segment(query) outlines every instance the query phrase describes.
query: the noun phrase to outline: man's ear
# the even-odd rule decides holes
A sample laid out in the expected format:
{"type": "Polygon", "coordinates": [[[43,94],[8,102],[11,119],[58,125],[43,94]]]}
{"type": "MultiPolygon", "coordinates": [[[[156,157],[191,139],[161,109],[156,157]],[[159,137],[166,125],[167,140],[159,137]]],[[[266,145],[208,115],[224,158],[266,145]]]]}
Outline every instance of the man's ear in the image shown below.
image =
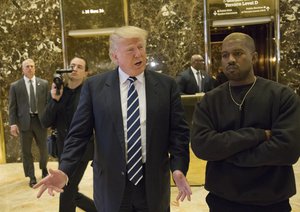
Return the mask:
{"type": "Polygon", "coordinates": [[[118,58],[117,53],[116,55],[113,51],[110,55],[111,60],[116,64],[118,64],[117,62],[118,60],[118,58]]]}
{"type": "Polygon", "coordinates": [[[256,51],[252,53],[252,63],[255,64],[258,60],[258,53],[256,51]]]}

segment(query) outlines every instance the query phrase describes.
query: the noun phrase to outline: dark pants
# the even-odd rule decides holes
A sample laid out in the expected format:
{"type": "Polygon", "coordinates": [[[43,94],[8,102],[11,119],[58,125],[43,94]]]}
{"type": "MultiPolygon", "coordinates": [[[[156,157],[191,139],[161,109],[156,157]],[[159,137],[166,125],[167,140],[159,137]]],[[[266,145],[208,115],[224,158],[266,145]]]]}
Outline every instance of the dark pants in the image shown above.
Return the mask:
{"type": "MultiPolygon", "coordinates": [[[[145,173],[144,176],[140,182],[136,186],[130,181],[129,181],[127,177],[126,184],[124,194],[120,209],[120,212],[146,212],[150,211],[148,209],[146,197],[145,180],[145,173]]],[[[144,169],[145,171],[145,166],[144,169]]]]}
{"type": "Polygon", "coordinates": [[[74,212],[76,211],[76,207],[78,207],[85,211],[90,212],[95,212],[97,211],[95,206],[93,200],[86,196],[81,193],[78,192],[78,186],[83,176],[88,164],[88,161],[80,161],[77,166],[76,169],[73,174],[69,178],[69,184],[64,188],[64,192],[60,194],[59,211],[62,212],[74,212]]]}
{"type": "Polygon", "coordinates": [[[30,124],[30,129],[25,131],[21,131],[20,134],[20,140],[22,152],[22,159],[24,171],[26,177],[34,177],[35,175],[33,159],[32,152],[31,153],[33,137],[35,141],[39,150],[40,155],[39,164],[40,169],[46,169],[47,167],[48,155],[46,142],[47,134],[47,129],[43,128],[37,115],[31,117],[30,124]]]}
{"type": "Polygon", "coordinates": [[[290,212],[291,210],[290,203],[289,205],[289,200],[287,200],[277,203],[270,205],[263,206],[253,205],[242,204],[226,200],[215,195],[211,193],[209,193],[206,198],[206,201],[209,207],[210,211],[211,212],[290,212]]]}

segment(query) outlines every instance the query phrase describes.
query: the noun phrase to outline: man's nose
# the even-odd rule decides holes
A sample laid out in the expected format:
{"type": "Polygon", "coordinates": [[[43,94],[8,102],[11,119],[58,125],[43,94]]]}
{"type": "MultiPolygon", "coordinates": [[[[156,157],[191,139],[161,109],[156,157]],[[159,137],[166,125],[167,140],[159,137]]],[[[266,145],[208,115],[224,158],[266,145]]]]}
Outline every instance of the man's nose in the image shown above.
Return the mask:
{"type": "Polygon", "coordinates": [[[231,64],[231,65],[236,63],[236,59],[233,54],[229,54],[228,63],[231,64]]]}
{"type": "Polygon", "coordinates": [[[73,67],[72,65],[72,70],[75,71],[77,71],[78,67],[79,66],[75,65],[73,67]]]}
{"type": "Polygon", "coordinates": [[[228,59],[228,64],[230,64],[231,65],[236,63],[236,59],[233,54],[229,54],[228,59]]]}
{"type": "Polygon", "coordinates": [[[134,52],[135,57],[140,57],[142,54],[140,49],[138,48],[136,48],[134,52]]]}
{"type": "Polygon", "coordinates": [[[229,61],[236,61],[236,59],[234,55],[230,53],[229,56],[229,61]]]}

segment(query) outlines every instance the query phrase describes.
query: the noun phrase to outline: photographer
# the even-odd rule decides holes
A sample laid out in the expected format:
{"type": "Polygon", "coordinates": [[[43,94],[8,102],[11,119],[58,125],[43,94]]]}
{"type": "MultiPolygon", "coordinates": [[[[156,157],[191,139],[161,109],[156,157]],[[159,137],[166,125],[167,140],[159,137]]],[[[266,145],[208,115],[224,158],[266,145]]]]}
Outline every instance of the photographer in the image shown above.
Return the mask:
{"type": "MultiPolygon", "coordinates": [[[[63,86],[62,76],[60,79],[55,76],[54,83],[52,84],[51,93],[42,118],[42,123],[45,127],[49,127],[57,129],[57,138],[58,156],[59,162],[64,146],[64,141],[68,133],[72,119],[77,107],[83,82],[88,73],[88,65],[85,59],[81,57],[74,57],[71,61],[70,65],[72,69],[70,71],[66,70],[62,70],[59,72],[70,72],[66,74],[66,82],[63,86]],[[59,92],[56,87],[61,87],[59,92]]],[[[59,211],[69,211],[71,212],[76,210],[76,206],[86,211],[96,211],[96,209],[93,200],[78,192],[78,186],[83,176],[89,161],[93,158],[93,137],[87,148],[83,157],[76,167],[76,170],[72,176],[70,176],[68,184],[65,188],[63,193],[60,194],[59,211]]]]}

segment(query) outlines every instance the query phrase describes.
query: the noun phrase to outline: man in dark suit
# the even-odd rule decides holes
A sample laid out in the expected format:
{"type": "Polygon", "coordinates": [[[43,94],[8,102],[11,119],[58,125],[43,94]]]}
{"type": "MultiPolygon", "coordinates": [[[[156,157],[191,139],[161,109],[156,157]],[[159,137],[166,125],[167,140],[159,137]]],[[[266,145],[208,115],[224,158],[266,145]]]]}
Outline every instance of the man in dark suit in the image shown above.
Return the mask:
{"type": "Polygon", "coordinates": [[[31,59],[25,59],[22,64],[22,69],[24,77],[15,82],[12,83],[10,87],[9,100],[9,113],[10,131],[12,135],[16,137],[20,135],[20,140],[22,151],[22,159],[25,176],[30,178],[29,186],[31,187],[36,184],[36,180],[33,161],[33,157],[31,152],[32,142],[33,138],[34,138],[39,149],[40,155],[39,165],[42,170],[42,177],[48,176],[47,165],[48,155],[46,143],[47,129],[42,127],[40,120],[41,115],[47,102],[48,88],[48,82],[35,76],[35,62],[31,59]]]}
{"type": "Polygon", "coordinates": [[[191,57],[191,66],[187,69],[180,73],[176,76],[176,81],[182,94],[193,94],[202,92],[206,92],[214,88],[214,83],[215,85],[214,79],[211,77],[205,72],[204,61],[203,57],[200,55],[196,54],[191,57]]]}
{"type": "Polygon", "coordinates": [[[50,175],[38,183],[34,188],[42,187],[36,196],[40,197],[47,188],[50,195],[54,195],[53,191],[62,192],[67,180],[83,153],[88,143],[88,139],[95,131],[95,148],[93,164],[94,174],[94,201],[98,212],[152,211],[159,212],[170,211],[170,169],[174,181],[179,190],[177,200],[190,199],[191,191],[185,176],[188,170],[189,158],[189,130],[184,115],[178,88],[175,81],[170,77],[163,74],[145,70],[146,64],[146,45],[147,31],[130,25],[116,29],[110,36],[110,57],[118,65],[117,69],[97,75],[86,80],[81,91],[80,101],[68,134],[61,159],[59,170],[50,170],[50,175]],[[129,112],[134,108],[133,115],[129,112]],[[133,116],[135,121],[130,122],[133,116]],[[131,101],[133,96],[136,101],[131,101]],[[135,153],[131,154],[134,149],[135,153]]]}

